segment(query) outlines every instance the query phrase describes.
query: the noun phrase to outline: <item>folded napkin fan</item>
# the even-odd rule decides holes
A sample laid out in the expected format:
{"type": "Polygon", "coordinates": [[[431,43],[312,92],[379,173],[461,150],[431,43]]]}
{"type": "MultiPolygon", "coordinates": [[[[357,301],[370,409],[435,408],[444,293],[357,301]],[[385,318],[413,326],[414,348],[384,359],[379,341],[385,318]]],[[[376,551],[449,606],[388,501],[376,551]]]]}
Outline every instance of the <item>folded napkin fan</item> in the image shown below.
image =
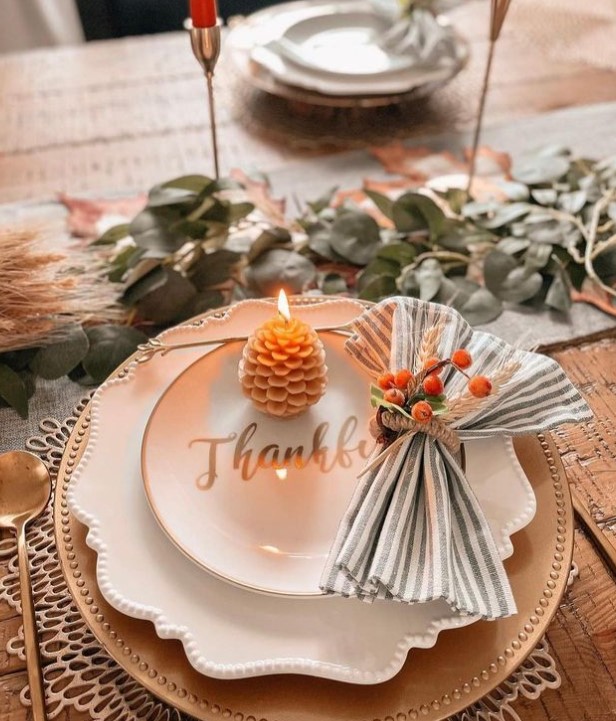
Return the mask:
{"type": "Polygon", "coordinates": [[[402,55],[413,58],[415,67],[435,67],[453,65],[458,62],[458,52],[455,34],[452,28],[443,24],[428,10],[417,8],[409,15],[398,20],[378,40],[378,45],[383,49],[395,55],[402,55]]]}
{"type": "MultiPolygon", "coordinates": [[[[497,435],[534,434],[567,423],[580,423],[593,417],[590,409],[556,362],[544,356],[520,350],[489,334],[473,330],[454,309],[409,298],[392,298],[372,307],[358,318],[345,349],[376,379],[381,373],[408,368],[418,374],[430,357],[450,358],[455,349],[466,348],[474,361],[469,373],[487,375],[493,383],[492,395],[479,399],[469,395],[466,376],[449,366],[443,370],[447,408],[434,428],[416,426],[400,435],[382,461],[360,478],[354,496],[341,522],[321,578],[321,589],[326,593],[358,597],[370,601],[378,597],[416,604],[443,598],[456,612],[490,620],[516,613],[512,591],[487,521],[465,476],[451,438],[460,442],[497,435]]],[[[383,452],[379,445],[372,459],[383,452]]]]}

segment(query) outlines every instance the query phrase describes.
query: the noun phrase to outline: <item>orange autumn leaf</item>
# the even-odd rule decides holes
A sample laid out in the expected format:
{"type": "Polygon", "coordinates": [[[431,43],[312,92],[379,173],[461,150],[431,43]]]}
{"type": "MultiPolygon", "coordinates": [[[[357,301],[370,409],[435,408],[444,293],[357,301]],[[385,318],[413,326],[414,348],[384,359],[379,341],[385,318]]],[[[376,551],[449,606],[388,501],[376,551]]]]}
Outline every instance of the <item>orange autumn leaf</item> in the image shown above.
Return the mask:
{"type": "MultiPolygon", "coordinates": [[[[480,146],[477,151],[476,162],[476,175],[481,177],[498,175],[510,178],[512,162],[511,157],[508,153],[497,151],[488,146],[480,146]]],[[[467,162],[470,162],[471,148],[465,148],[464,152],[464,156],[467,162]]]]}
{"type": "Polygon", "coordinates": [[[371,149],[372,154],[377,158],[387,172],[404,176],[414,181],[419,186],[432,177],[460,172],[466,170],[466,165],[458,160],[451,152],[447,151],[436,153],[424,147],[409,147],[400,142],[388,146],[371,149]]]}
{"type": "Polygon", "coordinates": [[[99,221],[105,216],[119,216],[125,218],[127,223],[145,207],[147,200],[146,193],[135,196],[111,199],[87,199],[74,197],[60,192],[58,196],[59,201],[65,205],[69,212],[67,220],[68,228],[72,235],[79,238],[92,239],[96,238],[100,233],[98,226],[99,221]]]}
{"type": "Polygon", "coordinates": [[[240,169],[235,168],[230,172],[230,177],[243,185],[246,191],[247,200],[253,203],[256,208],[269,220],[276,225],[286,227],[287,223],[285,216],[286,204],[285,199],[274,198],[271,193],[271,188],[269,184],[266,180],[256,180],[240,169]]]}
{"type": "Polygon", "coordinates": [[[337,192],[332,202],[332,207],[336,208],[339,207],[349,200],[356,204],[360,209],[370,215],[381,227],[388,228],[394,228],[394,223],[380,211],[368,197],[362,189],[354,189],[352,190],[345,190],[337,192]]]}
{"type": "Polygon", "coordinates": [[[616,317],[616,306],[612,304],[612,297],[606,292],[596,286],[586,283],[581,292],[572,288],[570,295],[573,302],[579,302],[588,304],[595,307],[609,315],[616,317]]]}

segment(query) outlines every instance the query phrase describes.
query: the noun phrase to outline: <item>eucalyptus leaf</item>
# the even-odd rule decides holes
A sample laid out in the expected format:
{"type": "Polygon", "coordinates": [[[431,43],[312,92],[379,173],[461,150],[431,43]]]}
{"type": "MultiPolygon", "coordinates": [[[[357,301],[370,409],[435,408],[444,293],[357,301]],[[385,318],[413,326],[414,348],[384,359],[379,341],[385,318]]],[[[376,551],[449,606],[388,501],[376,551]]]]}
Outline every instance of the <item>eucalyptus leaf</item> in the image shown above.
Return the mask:
{"type": "Polygon", "coordinates": [[[500,316],[503,310],[503,304],[501,300],[495,296],[486,288],[480,287],[462,303],[455,307],[471,325],[480,325],[488,323],[494,320],[500,316]]]}
{"type": "Polygon", "coordinates": [[[556,203],[558,198],[558,194],[556,190],[552,188],[538,188],[532,190],[531,193],[532,198],[539,204],[545,206],[552,206],[556,203]]]}
{"type": "Polygon", "coordinates": [[[538,157],[569,157],[571,151],[568,147],[558,143],[549,143],[541,146],[535,150],[535,155],[538,157]]]}
{"type": "Polygon", "coordinates": [[[498,202],[494,200],[487,201],[470,201],[463,206],[461,212],[464,217],[476,219],[482,216],[487,216],[496,213],[503,206],[498,202]]]}
{"type": "Polygon", "coordinates": [[[229,205],[228,210],[227,221],[230,223],[236,223],[250,214],[255,208],[254,204],[249,202],[242,202],[240,203],[234,203],[229,205]]]}
{"type": "Polygon", "coordinates": [[[530,245],[530,240],[523,238],[506,237],[502,239],[497,243],[496,248],[498,250],[509,255],[513,255],[527,249],[530,245]]]}
{"type": "Polygon", "coordinates": [[[562,273],[558,273],[553,279],[546,295],[545,302],[548,306],[563,313],[567,313],[569,310],[572,304],[570,292],[562,276],[562,273]]]}
{"type": "Polygon", "coordinates": [[[338,186],[333,186],[317,199],[314,201],[307,202],[308,207],[316,214],[318,214],[326,208],[330,206],[335,195],[338,189],[338,186]]]}
{"type": "Polygon", "coordinates": [[[290,233],[287,229],[278,227],[273,227],[262,232],[252,244],[247,254],[247,260],[250,264],[263,253],[275,247],[288,247],[292,240],[290,233]]]}
{"type": "Polygon", "coordinates": [[[561,155],[537,155],[537,156],[523,159],[518,163],[514,163],[512,170],[512,176],[514,180],[521,182],[527,185],[536,185],[553,182],[563,177],[569,169],[570,161],[565,157],[561,155]]]}
{"type": "Polygon", "coordinates": [[[94,327],[86,330],[89,342],[89,349],[82,363],[83,369],[93,383],[97,384],[102,382],[134,352],[140,344],[144,343],[148,340],[146,335],[140,331],[131,327],[107,324],[94,327]]]}
{"type": "Polygon", "coordinates": [[[459,214],[464,206],[468,202],[469,196],[465,189],[458,188],[450,188],[440,195],[446,200],[446,202],[454,213],[459,214]]]}
{"type": "Polygon", "coordinates": [[[466,222],[455,219],[451,219],[447,218],[443,223],[441,232],[438,238],[438,245],[445,249],[461,253],[467,253],[469,245],[477,241],[476,235],[472,232],[470,232],[466,222]]]}
{"type": "Polygon", "coordinates": [[[199,293],[192,299],[188,308],[186,309],[185,316],[190,317],[201,314],[213,309],[221,307],[224,303],[224,295],[218,290],[207,290],[199,293]]]}
{"type": "Polygon", "coordinates": [[[509,224],[528,214],[533,207],[527,203],[521,202],[514,203],[503,205],[490,214],[486,220],[479,221],[483,227],[490,229],[497,229],[509,224]]]}
{"type": "Polygon", "coordinates": [[[9,366],[17,372],[27,368],[32,360],[37,354],[39,352],[39,348],[25,348],[22,349],[0,353],[0,364],[4,364],[9,366]]]}
{"type": "Polygon", "coordinates": [[[330,246],[338,255],[356,265],[365,265],[376,255],[381,243],[379,226],[373,218],[366,213],[355,211],[344,211],[334,222],[331,227],[330,246]]]}
{"type": "Polygon", "coordinates": [[[197,195],[204,193],[211,189],[212,193],[216,188],[215,181],[208,177],[201,175],[187,175],[167,181],[160,186],[162,188],[172,188],[191,192],[197,195]]]}
{"type": "Polygon", "coordinates": [[[175,234],[179,236],[183,236],[191,239],[200,241],[205,240],[210,230],[211,224],[203,220],[193,220],[183,219],[171,224],[169,228],[175,234]]]}
{"type": "Polygon", "coordinates": [[[358,275],[357,282],[357,289],[360,293],[365,287],[371,283],[374,278],[379,277],[388,277],[396,278],[400,272],[400,266],[397,262],[382,258],[377,257],[366,266],[362,272],[358,275]]]}
{"type": "Polygon", "coordinates": [[[179,249],[186,240],[185,234],[171,230],[169,220],[165,215],[146,209],[136,216],[130,225],[130,234],[137,246],[143,250],[146,257],[165,258],[179,249]]]}
{"type": "Polygon", "coordinates": [[[223,283],[230,278],[241,258],[240,254],[225,249],[221,249],[210,253],[204,253],[190,269],[189,273],[189,277],[191,281],[198,290],[204,290],[216,285],[223,283]]]}
{"type": "Polygon", "coordinates": [[[443,270],[438,260],[430,258],[423,261],[416,271],[416,276],[419,286],[419,296],[421,300],[430,301],[435,297],[441,287],[444,276],[443,270]]]}
{"type": "Polygon", "coordinates": [[[541,220],[540,218],[532,219],[531,217],[525,225],[525,236],[534,243],[541,243],[555,245],[565,245],[567,234],[567,224],[555,219],[541,220]]]}
{"type": "Polygon", "coordinates": [[[557,206],[563,211],[574,215],[580,212],[586,203],[587,201],[587,193],[583,190],[578,190],[576,191],[561,193],[558,198],[557,206]]]}
{"type": "Polygon", "coordinates": [[[593,261],[594,268],[598,276],[604,283],[611,284],[616,283],[616,247],[611,247],[599,254],[593,261]]]}
{"type": "Polygon", "coordinates": [[[346,260],[335,252],[331,246],[331,226],[325,223],[321,222],[312,225],[307,229],[308,243],[308,247],[312,252],[321,257],[335,262],[346,260]]]}
{"type": "Polygon", "coordinates": [[[342,276],[336,273],[327,273],[320,283],[321,290],[324,294],[329,295],[340,294],[348,292],[348,290],[346,282],[342,276]]]}
{"type": "Polygon", "coordinates": [[[249,287],[265,296],[273,296],[283,287],[289,292],[295,294],[301,293],[314,283],[316,278],[316,266],[307,258],[294,251],[274,248],[262,254],[248,266],[245,273],[249,287]]]}
{"type": "Polygon", "coordinates": [[[401,267],[408,265],[413,261],[417,254],[415,247],[405,242],[394,242],[383,245],[379,250],[376,258],[394,261],[401,267]]]}
{"type": "Polygon", "coordinates": [[[130,232],[130,224],[120,224],[110,228],[91,244],[94,246],[109,245],[114,245],[119,241],[128,236],[130,232]]]}
{"type": "Polygon", "coordinates": [[[162,262],[158,259],[149,258],[140,260],[134,265],[125,279],[124,284],[125,292],[134,284],[138,282],[156,268],[160,266],[162,262]]]}
{"type": "Polygon", "coordinates": [[[419,282],[417,278],[416,269],[410,265],[402,270],[396,281],[396,286],[399,292],[404,296],[419,297],[419,282]]]}
{"type": "Polygon", "coordinates": [[[395,226],[400,232],[412,232],[418,230],[428,230],[431,241],[435,241],[441,232],[445,218],[443,211],[431,198],[423,194],[410,192],[402,195],[394,202],[392,215],[395,226]]]}
{"type": "Polygon", "coordinates": [[[364,192],[366,195],[375,205],[385,217],[391,220],[393,219],[393,210],[394,202],[392,199],[385,195],[376,191],[365,188],[364,192]]]}
{"type": "MultiPolygon", "coordinates": [[[[162,266],[162,282],[157,282],[147,293],[140,296],[134,304],[140,318],[152,322],[157,325],[165,325],[182,318],[184,309],[193,299],[198,294],[194,284],[179,272],[169,267],[162,266]]],[[[141,283],[146,282],[146,276],[141,283]]]]}
{"type": "Polygon", "coordinates": [[[82,361],[89,349],[89,342],[86,334],[80,325],[76,325],[67,329],[60,340],[40,349],[30,363],[30,368],[36,375],[48,380],[58,379],[66,375],[71,371],[82,361]]]}
{"type": "Polygon", "coordinates": [[[373,276],[371,280],[367,283],[358,296],[361,299],[376,302],[385,298],[395,295],[397,290],[395,278],[391,276],[373,276]]]}
{"type": "Polygon", "coordinates": [[[545,244],[533,244],[528,249],[524,256],[524,266],[534,271],[542,269],[547,265],[552,253],[552,246],[545,244]]]}
{"type": "MultiPolygon", "coordinates": [[[[166,268],[158,261],[155,261],[155,264],[146,272],[139,273],[131,283],[126,285],[121,300],[126,306],[133,306],[150,293],[165,285],[167,278],[166,268]]],[[[146,262],[142,260],[142,265],[146,262]]]]}
{"type": "Polygon", "coordinates": [[[486,258],[484,264],[484,278],[487,289],[498,298],[504,301],[518,303],[528,300],[536,295],[541,289],[543,281],[539,273],[530,271],[517,263],[516,259],[511,256],[494,249],[486,258]]]}
{"type": "Polygon", "coordinates": [[[529,199],[530,195],[529,189],[526,184],[520,182],[505,180],[498,180],[495,184],[498,189],[503,192],[509,201],[525,201],[529,199]]]}
{"type": "Polygon", "coordinates": [[[185,189],[167,186],[156,186],[150,190],[148,197],[148,201],[147,205],[148,209],[161,208],[167,206],[182,205],[194,203],[196,199],[196,194],[185,189]]]}
{"type": "Polygon", "coordinates": [[[4,363],[0,363],[0,397],[24,419],[28,418],[28,392],[24,381],[17,372],[4,363]]]}
{"type": "Polygon", "coordinates": [[[138,247],[130,245],[125,248],[116,255],[110,265],[110,269],[108,273],[108,279],[113,282],[118,282],[123,281],[130,268],[143,256],[145,251],[138,247]]]}

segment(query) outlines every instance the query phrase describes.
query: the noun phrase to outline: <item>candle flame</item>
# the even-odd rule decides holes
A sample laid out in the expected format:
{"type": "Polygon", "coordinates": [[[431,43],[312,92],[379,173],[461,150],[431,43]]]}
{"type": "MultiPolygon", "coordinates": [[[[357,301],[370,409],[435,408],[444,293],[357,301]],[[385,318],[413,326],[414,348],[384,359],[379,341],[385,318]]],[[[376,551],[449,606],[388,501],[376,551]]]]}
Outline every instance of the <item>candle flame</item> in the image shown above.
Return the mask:
{"type": "Polygon", "coordinates": [[[279,480],[283,481],[287,479],[288,472],[287,468],[279,468],[275,470],[276,475],[279,480]]]}
{"type": "Polygon", "coordinates": [[[287,321],[291,320],[291,315],[287,296],[284,290],[281,289],[279,294],[278,301],[278,311],[287,321]]]}

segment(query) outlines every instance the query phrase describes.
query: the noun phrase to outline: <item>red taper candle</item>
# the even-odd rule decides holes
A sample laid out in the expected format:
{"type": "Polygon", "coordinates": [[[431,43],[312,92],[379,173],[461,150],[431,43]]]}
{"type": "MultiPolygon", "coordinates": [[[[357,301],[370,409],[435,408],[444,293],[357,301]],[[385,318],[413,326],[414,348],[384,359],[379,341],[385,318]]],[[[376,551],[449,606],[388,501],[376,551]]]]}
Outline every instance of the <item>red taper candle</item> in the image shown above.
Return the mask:
{"type": "Polygon", "coordinates": [[[198,28],[207,28],[216,26],[217,22],[217,11],[216,0],[190,0],[190,11],[193,27],[198,28]]]}

